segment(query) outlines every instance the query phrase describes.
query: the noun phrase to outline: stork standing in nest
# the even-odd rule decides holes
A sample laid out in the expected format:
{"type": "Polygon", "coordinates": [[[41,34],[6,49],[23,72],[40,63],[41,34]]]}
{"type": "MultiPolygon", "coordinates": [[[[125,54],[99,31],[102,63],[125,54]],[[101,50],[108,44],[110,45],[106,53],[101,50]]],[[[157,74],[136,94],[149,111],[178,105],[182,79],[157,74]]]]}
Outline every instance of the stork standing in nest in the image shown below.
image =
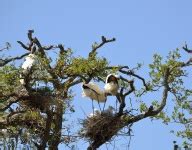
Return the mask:
{"type": "MultiPolygon", "coordinates": [[[[109,74],[106,78],[105,87],[104,85],[105,92],[107,95],[111,95],[116,96],[118,92],[119,86],[118,82],[119,76],[117,75],[109,74]]],[[[117,108],[117,99],[116,101],[116,110],[117,108]]]]}
{"type": "Polygon", "coordinates": [[[94,113],[94,111],[93,100],[97,101],[99,105],[100,110],[101,110],[100,103],[105,103],[107,98],[106,95],[105,91],[102,91],[97,84],[91,82],[87,84],[84,83],[82,86],[83,91],[82,96],[85,97],[89,97],[92,101],[93,115],[94,113]]]}
{"type": "Polygon", "coordinates": [[[116,96],[118,92],[119,87],[118,82],[118,78],[120,78],[116,75],[110,74],[106,77],[106,82],[104,87],[105,91],[105,93],[110,94],[114,96],[116,96]]]}

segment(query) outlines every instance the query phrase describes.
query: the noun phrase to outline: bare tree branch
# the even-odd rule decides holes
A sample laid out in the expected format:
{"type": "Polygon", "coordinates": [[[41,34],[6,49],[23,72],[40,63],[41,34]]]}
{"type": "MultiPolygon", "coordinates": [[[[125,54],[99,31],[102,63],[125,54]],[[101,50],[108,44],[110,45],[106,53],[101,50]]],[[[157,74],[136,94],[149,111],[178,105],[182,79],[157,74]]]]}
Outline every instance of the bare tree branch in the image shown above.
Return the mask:
{"type": "Polygon", "coordinates": [[[6,47],[0,49],[0,52],[4,50],[8,50],[11,46],[12,45],[8,42],[6,42],[6,47]]]}
{"type": "Polygon", "coordinates": [[[108,40],[109,39],[107,39],[103,36],[101,37],[102,41],[99,45],[98,45],[94,47],[93,48],[89,54],[89,57],[91,57],[97,50],[98,49],[104,45],[105,44],[111,42],[113,42],[117,39],[113,38],[108,40]]]}
{"type": "Polygon", "coordinates": [[[0,59],[0,67],[5,66],[7,64],[12,61],[21,59],[29,54],[30,53],[27,53],[23,54],[23,55],[11,58],[8,58],[4,60],[2,59],[0,59]]]}
{"type": "Polygon", "coordinates": [[[34,32],[34,30],[28,30],[28,37],[31,42],[33,41],[33,39],[32,35],[34,32]]]}
{"type": "Polygon", "coordinates": [[[183,48],[186,52],[191,53],[192,53],[192,50],[188,49],[188,47],[186,43],[184,47],[183,45],[183,48]]]}
{"type": "Polygon", "coordinates": [[[30,48],[25,45],[25,44],[20,41],[17,41],[21,46],[22,47],[27,50],[30,51],[30,48]]]}
{"type": "Polygon", "coordinates": [[[133,76],[141,80],[142,81],[144,86],[145,86],[146,90],[148,90],[149,89],[147,84],[146,83],[145,79],[142,77],[136,74],[132,71],[130,70],[126,71],[122,69],[120,69],[119,72],[120,72],[127,75],[133,76]]]}
{"type": "Polygon", "coordinates": [[[135,90],[134,84],[134,80],[129,81],[127,82],[130,83],[130,90],[125,93],[124,94],[125,97],[131,93],[135,90]]]}

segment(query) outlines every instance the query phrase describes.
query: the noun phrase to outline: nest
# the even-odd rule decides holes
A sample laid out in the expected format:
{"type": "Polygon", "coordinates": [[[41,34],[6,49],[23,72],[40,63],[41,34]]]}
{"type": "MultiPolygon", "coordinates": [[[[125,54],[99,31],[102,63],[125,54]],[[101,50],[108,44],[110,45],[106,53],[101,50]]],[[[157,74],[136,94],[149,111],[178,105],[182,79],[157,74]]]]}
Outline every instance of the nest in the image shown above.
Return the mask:
{"type": "Polygon", "coordinates": [[[20,101],[20,104],[28,106],[30,108],[34,108],[39,109],[43,112],[45,112],[50,109],[50,106],[53,105],[54,105],[54,100],[53,96],[52,96],[47,92],[43,89],[39,89],[36,91],[31,91],[31,93],[27,93],[29,92],[24,88],[22,87],[21,86],[17,92],[19,96],[24,96],[27,98],[20,101]]]}
{"type": "Polygon", "coordinates": [[[39,109],[43,112],[46,112],[44,111],[51,109],[49,108],[51,104],[51,98],[49,96],[33,95],[29,98],[31,99],[27,99],[23,101],[23,104],[29,106],[27,107],[39,109]]]}
{"type": "Polygon", "coordinates": [[[79,133],[81,137],[88,139],[88,141],[89,141],[93,142],[98,140],[103,141],[107,141],[111,139],[114,135],[116,135],[119,130],[122,126],[122,124],[121,117],[115,114],[114,112],[106,110],[107,111],[99,112],[95,112],[95,114],[90,117],[89,117],[82,121],[82,123],[81,123],[83,127],[79,133]]]}

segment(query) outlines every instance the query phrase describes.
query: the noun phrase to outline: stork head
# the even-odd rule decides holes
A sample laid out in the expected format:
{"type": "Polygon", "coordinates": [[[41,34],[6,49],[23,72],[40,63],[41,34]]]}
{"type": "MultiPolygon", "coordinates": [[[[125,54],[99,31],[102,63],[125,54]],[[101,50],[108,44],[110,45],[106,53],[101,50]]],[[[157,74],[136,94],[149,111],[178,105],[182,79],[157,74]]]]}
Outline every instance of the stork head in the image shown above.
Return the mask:
{"type": "Polygon", "coordinates": [[[109,74],[106,78],[106,83],[108,83],[113,82],[118,84],[118,82],[119,76],[117,75],[109,74]]]}

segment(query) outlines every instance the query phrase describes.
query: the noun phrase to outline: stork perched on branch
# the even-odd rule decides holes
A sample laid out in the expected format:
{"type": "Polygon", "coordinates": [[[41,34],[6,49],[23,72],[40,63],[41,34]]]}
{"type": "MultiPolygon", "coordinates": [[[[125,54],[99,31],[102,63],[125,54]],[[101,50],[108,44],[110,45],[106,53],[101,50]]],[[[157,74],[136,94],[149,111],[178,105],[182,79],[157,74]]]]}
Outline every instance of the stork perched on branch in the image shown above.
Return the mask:
{"type": "Polygon", "coordinates": [[[21,84],[23,85],[27,84],[25,82],[24,76],[26,76],[30,73],[32,66],[36,64],[37,62],[37,56],[34,54],[28,54],[30,55],[26,56],[24,63],[22,65],[22,69],[23,69],[20,81],[21,84]]]}
{"type": "Polygon", "coordinates": [[[30,55],[26,56],[25,61],[22,66],[22,68],[26,71],[30,71],[31,67],[35,64],[36,64],[37,60],[37,56],[34,54],[28,54],[30,55]]]}

